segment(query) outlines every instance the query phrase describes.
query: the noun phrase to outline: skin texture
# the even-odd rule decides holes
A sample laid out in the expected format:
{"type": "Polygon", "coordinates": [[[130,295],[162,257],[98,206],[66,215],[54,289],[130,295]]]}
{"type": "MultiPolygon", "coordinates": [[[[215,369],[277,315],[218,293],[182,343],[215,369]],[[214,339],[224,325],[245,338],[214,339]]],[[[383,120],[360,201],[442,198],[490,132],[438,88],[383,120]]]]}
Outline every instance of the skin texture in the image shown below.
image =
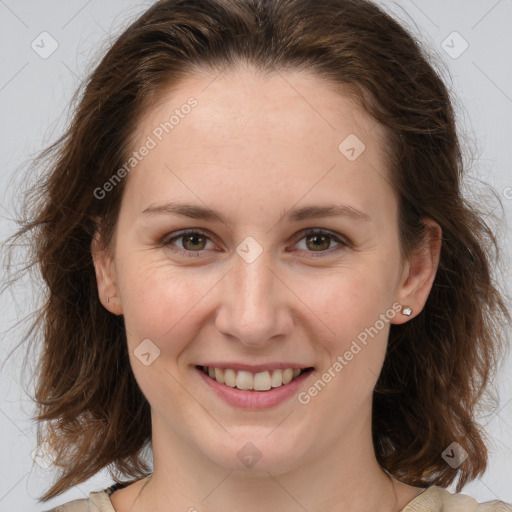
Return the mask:
{"type": "Polygon", "coordinates": [[[154,473],[141,494],[141,481],[111,495],[116,511],[241,510],[389,511],[401,508],[422,490],[395,481],[396,503],[390,479],[376,461],[371,435],[371,395],[386,355],[389,321],[310,403],[301,405],[295,397],[268,410],[250,411],[232,407],[213,394],[200,378],[194,365],[214,361],[238,361],[253,364],[284,360],[316,368],[301,390],[306,390],[346,351],[360,332],[371,326],[397,302],[414,309],[411,318],[396,312],[390,323],[403,323],[421,312],[430,291],[439,259],[441,229],[432,221],[425,221],[429,228],[426,243],[406,262],[400,256],[396,197],[388,182],[383,150],[385,142],[383,129],[346,96],[334,91],[320,78],[299,70],[262,77],[248,66],[220,73],[205,72],[181,83],[141,120],[133,149],[140,147],[157,126],[194,96],[199,104],[156,145],[128,177],[111,252],[104,248],[100,236],[94,237],[93,250],[100,300],[111,313],[124,315],[132,368],[138,383],[152,408],[154,473]],[[348,205],[369,215],[369,222],[344,216],[287,222],[282,215],[293,208],[333,203],[348,205]],[[147,207],[177,200],[219,210],[227,223],[181,217],[165,213],[142,213],[147,207]],[[352,133],[367,147],[354,162],[347,159],[337,146],[352,133]],[[250,235],[264,251],[250,264],[237,254],[236,248],[250,235]],[[149,367],[141,363],[133,351],[147,338],[161,351],[149,367]],[[248,441],[257,447],[262,459],[248,469],[236,455],[248,441]],[[301,232],[308,228],[328,230],[350,243],[344,247],[333,238],[316,242],[301,232]],[[208,238],[191,243],[181,237],[164,246],[180,230],[193,228],[205,231],[208,238]],[[188,257],[170,249],[179,251],[200,252],[200,257],[188,257]]]}

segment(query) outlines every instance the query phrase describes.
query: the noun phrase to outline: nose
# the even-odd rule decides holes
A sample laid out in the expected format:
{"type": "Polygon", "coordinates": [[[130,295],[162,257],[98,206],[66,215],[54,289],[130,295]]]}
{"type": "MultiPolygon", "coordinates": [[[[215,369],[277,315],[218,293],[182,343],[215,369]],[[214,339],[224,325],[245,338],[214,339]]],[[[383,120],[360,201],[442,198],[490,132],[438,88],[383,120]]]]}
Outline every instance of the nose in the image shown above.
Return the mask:
{"type": "Polygon", "coordinates": [[[234,255],[234,266],[222,282],[219,292],[220,302],[215,320],[216,329],[227,337],[237,340],[248,347],[255,348],[262,348],[270,343],[274,343],[278,337],[284,337],[290,333],[293,327],[293,306],[294,295],[279,274],[279,270],[271,260],[271,255],[264,251],[257,259],[249,263],[237,254],[234,255]]]}

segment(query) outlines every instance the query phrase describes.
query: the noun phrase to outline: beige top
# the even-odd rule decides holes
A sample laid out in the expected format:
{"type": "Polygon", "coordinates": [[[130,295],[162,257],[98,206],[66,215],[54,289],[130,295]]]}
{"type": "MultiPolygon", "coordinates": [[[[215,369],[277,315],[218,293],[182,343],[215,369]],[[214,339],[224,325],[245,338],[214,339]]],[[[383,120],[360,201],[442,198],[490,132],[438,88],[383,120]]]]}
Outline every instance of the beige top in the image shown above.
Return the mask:
{"type": "MultiPolygon", "coordinates": [[[[479,504],[475,499],[467,495],[461,493],[453,494],[441,487],[431,486],[423,491],[406,505],[400,512],[512,512],[512,505],[502,501],[494,500],[479,504]]],[[[97,492],[91,492],[88,499],[81,499],[75,500],[47,511],[45,512],[116,512],[110,500],[109,496],[117,489],[124,486],[121,484],[115,484],[107,489],[97,492]]]]}

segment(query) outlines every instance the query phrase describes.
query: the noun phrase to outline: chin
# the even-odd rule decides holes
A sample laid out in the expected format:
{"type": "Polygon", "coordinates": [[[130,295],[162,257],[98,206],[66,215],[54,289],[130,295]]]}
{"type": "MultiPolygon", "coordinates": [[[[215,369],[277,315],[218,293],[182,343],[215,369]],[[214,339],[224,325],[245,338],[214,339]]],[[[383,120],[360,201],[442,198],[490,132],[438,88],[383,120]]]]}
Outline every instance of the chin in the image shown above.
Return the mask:
{"type": "Polygon", "coordinates": [[[239,472],[253,477],[264,476],[268,477],[268,472],[274,476],[286,473],[296,468],[300,463],[300,455],[297,449],[297,445],[291,437],[275,432],[269,436],[275,436],[273,440],[263,436],[257,437],[249,435],[240,435],[233,438],[229,437],[224,444],[220,443],[208,450],[208,455],[219,465],[230,471],[239,472]]]}

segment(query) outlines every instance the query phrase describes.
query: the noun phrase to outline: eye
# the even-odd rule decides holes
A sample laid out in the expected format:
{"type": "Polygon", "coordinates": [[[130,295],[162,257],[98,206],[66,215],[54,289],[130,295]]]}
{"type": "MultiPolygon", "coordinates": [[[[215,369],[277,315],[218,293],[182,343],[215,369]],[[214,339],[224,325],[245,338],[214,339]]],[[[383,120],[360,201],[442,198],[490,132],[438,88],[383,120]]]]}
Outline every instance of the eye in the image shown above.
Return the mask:
{"type": "Polygon", "coordinates": [[[210,239],[205,233],[199,230],[188,230],[182,232],[171,238],[167,237],[162,244],[164,246],[169,246],[172,250],[190,257],[198,257],[200,252],[205,249],[206,241],[210,239]],[[174,247],[173,242],[177,239],[182,245],[183,249],[174,247]]]}
{"type": "MultiPolygon", "coordinates": [[[[171,237],[167,237],[162,241],[161,245],[167,247],[174,252],[179,253],[187,257],[201,257],[202,252],[205,250],[208,240],[212,243],[209,236],[201,230],[196,229],[183,231],[171,237]],[[173,244],[176,240],[181,246],[181,248],[173,244]]],[[[318,229],[309,229],[301,233],[302,237],[297,240],[296,244],[305,239],[305,251],[309,253],[318,253],[318,255],[310,254],[311,257],[324,256],[334,240],[341,248],[350,246],[349,242],[338,235],[326,230],[318,229]]],[[[333,251],[328,252],[330,255],[333,251]]]]}
{"type": "Polygon", "coordinates": [[[303,237],[298,240],[300,241],[305,240],[305,244],[306,250],[311,249],[309,256],[314,257],[323,256],[331,253],[335,251],[330,251],[327,253],[327,249],[329,249],[333,241],[337,242],[339,246],[337,250],[344,247],[349,247],[349,242],[341,237],[329,231],[318,229],[308,229],[307,231],[302,233],[303,237]]]}

